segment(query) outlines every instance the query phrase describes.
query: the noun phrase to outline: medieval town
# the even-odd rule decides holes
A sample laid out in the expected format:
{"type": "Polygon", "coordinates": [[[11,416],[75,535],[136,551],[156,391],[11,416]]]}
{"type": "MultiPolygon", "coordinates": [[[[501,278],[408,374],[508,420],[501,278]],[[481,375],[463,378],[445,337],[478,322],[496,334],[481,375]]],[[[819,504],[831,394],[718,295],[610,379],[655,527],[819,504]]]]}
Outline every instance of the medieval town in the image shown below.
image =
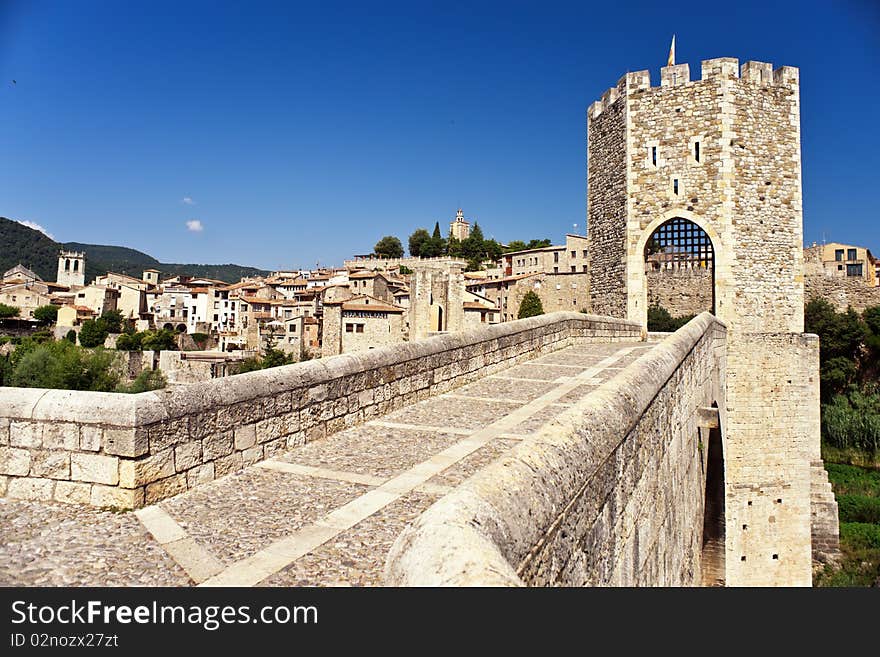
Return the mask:
{"type": "MultiPolygon", "coordinates": [[[[452,200],[441,217],[426,211],[406,228],[371,223],[372,236],[330,265],[271,270],[235,265],[167,265],[135,249],[59,241],[32,221],[0,219],[0,585],[11,587],[613,586],[617,587],[880,586],[880,247],[869,229],[823,235],[805,229],[804,70],[797,64],[722,56],[682,63],[674,37],[655,70],[620,67],[589,91],[578,157],[587,156],[579,184],[586,206],[569,233],[532,220],[520,235],[452,200]]],[[[244,244],[256,235],[235,227],[223,239],[244,244]]],[[[203,223],[190,219],[187,230],[201,235],[203,223]]]]}

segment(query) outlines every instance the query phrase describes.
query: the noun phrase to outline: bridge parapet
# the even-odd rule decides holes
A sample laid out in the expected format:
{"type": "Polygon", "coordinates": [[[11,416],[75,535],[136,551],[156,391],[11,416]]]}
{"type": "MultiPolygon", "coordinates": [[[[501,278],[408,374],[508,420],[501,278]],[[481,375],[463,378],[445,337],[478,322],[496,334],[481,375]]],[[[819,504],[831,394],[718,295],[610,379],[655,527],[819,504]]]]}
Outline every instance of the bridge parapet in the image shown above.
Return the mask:
{"type": "Polygon", "coordinates": [[[424,586],[619,585],[687,585],[700,583],[706,492],[707,450],[700,424],[706,407],[723,406],[726,327],[708,313],[703,313],[559,417],[556,421],[436,503],[398,537],[387,559],[385,577],[387,584],[424,586]]]}
{"type": "Polygon", "coordinates": [[[448,390],[544,352],[560,349],[578,341],[641,340],[641,326],[629,321],[570,312],[562,312],[366,351],[306,362],[137,395],[41,389],[0,388],[0,494],[27,499],[54,500],[130,509],[159,501],[269,457],[287,447],[302,444],[448,390]]]}

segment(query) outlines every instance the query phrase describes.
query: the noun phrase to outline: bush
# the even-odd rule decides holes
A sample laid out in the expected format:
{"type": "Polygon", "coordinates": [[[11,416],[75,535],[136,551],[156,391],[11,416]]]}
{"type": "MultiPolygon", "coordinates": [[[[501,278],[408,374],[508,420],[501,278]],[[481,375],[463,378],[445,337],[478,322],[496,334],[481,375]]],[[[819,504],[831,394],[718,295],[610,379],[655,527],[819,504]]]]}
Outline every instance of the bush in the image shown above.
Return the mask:
{"type": "Polygon", "coordinates": [[[57,321],[59,307],[55,305],[47,305],[41,306],[35,309],[32,316],[39,321],[45,324],[53,323],[57,321]]]}
{"type": "Polygon", "coordinates": [[[836,495],[838,505],[840,522],[869,523],[880,525],[880,498],[855,495],[836,495]]]}
{"type": "Polygon", "coordinates": [[[12,386],[80,390],[103,391],[114,391],[119,381],[119,375],[114,368],[114,356],[113,352],[98,348],[91,352],[78,347],[65,340],[40,344],[22,344],[15,352],[16,360],[9,382],[12,386]]]}
{"type": "Polygon", "coordinates": [[[204,333],[197,332],[190,335],[193,341],[200,349],[204,348],[204,345],[209,341],[210,337],[209,335],[204,333]]]}
{"type": "Polygon", "coordinates": [[[519,319],[542,315],[544,312],[541,300],[537,294],[530,289],[523,297],[519,307],[518,314],[519,319]]]}
{"type": "Polygon", "coordinates": [[[649,306],[647,320],[648,325],[647,327],[648,331],[661,332],[672,332],[676,331],[694,318],[694,315],[682,317],[674,317],[664,308],[658,304],[658,305],[649,306]]]}
{"type": "Polygon", "coordinates": [[[75,330],[71,329],[65,334],[65,340],[75,345],[77,341],[77,334],[75,330]]]}
{"type": "Polygon", "coordinates": [[[142,350],[142,345],[143,333],[135,333],[131,334],[127,333],[121,333],[117,339],[116,344],[116,349],[119,351],[138,351],[142,350]]]}
{"type": "Polygon", "coordinates": [[[827,444],[839,448],[855,448],[874,453],[880,450],[880,395],[865,395],[857,391],[853,391],[848,395],[836,395],[830,404],[823,404],[821,417],[822,435],[827,444]]]}
{"type": "Polygon", "coordinates": [[[866,523],[852,522],[842,522],[840,525],[840,536],[841,542],[846,542],[851,549],[858,550],[876,550],[880,549],[880,525],[866,523]]]}
{"type": "Polygon", "coordinates": [[[834,490],[835,495],[839,496],[846,495],[853,495],[873,497],[880,497],[880,471],[856,466],[833,463],[826,463],[825,467],[834,490]]]}
{"type": "Polygon", "coordinates": [[[164,388],[167,383],[166,378],[159,368],[155,370],[144,370],[129,384],[118,384],[116,391],[118,392],[134,394],[164,388]]]}
{"type": "Polygon", "coordinates": [[[146,331],[142,333],[141,343],[143,350],[151,350],[155,351],[168,350],[177,350],[177,335],[173,330],[167,329],[163,329],[156,331],[146,331]]]}
{"type": "Polygon", "coordinates": [[[82,325],[79,335],[80,344],[84,347],[91,348],[102,346],[109,334],[106,328],[106,325],[98,320],[86,320],[82,325]]]}
{"type": "Polygon", "coordinates": [[[15,317],[19,316],[20,309],[17,307],[4,304],[0,303],[0,319],[15,317]]]}

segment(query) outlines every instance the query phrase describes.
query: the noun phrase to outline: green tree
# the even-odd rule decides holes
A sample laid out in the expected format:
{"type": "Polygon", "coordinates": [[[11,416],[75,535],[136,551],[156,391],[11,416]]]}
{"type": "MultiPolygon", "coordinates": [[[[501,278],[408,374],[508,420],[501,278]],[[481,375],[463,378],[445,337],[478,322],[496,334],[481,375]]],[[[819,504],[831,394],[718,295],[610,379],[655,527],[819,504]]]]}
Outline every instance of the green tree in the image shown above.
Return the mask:
{"type": "Polygon", "coordinates": [[[520,240],[512,240],[504,249],[504,253],[516,252],[517,251],[526,250],[528,247],[526,243],[520,240]]]}
{"type": "MultiPolygon", "coordinates": [[[[838,313],[827,300],[813,297],[805,306],[805,332],[818,334],[820,341],[820,371],[821,393],[823,401],[830,401],[834,395],[845,392],[849,386],[857,381],[860,373],[859,365],[863,355],[863,343],[872,344],[870,328],[852,308],[843,313],[838,313]]],[[[862,368],[861,375],[871,370],[871,362],[862,368]]],[[[869,317],[873,322],[873,313],[869,317]]]]}
{"type": "Polygon", "coordinates": [[[89,348],[97,347],[103,345],[108,335],[108,332],[104,323],[99,320],[90,319],[83,322],[79,335],[80,344],[84,347],[89,348]]]}
{"type": "Polygon", "coordinates": [[[410,236],[408,242],[410,256],[415,257],[423,256],[422,251],[426,243],[430,242],[431,237],[427,230],[423,228],[418,228],[410,236]]]}
{"type": "Polygon", "coordinates": [[[110,310],[112,311],[107,311],[102,314],[98,321],[102,322],[108,333],[123,333],[123,317],[121,311],[117,310],[110,310]]]}
{"type": "Polygon", "coordinates": [[[542,303],[538,295],[530,289],[523,297],[519,307],[518,316],[519,319],[536,316],[540,315],[544,313],[542,303]]]}
{"type": "Polygon", "coordinates": [[[0,319],[16,317],[19,315],[20,309],[17,307],[4,304],[0,303],[0,319]]]}
{"type": "Polygon", "coordinates": [[[75,330],[71,329],[65,334],[65,339],[69,342],[73,344],[76,344],[77,340],[77,334],[75,330]]]}
{"type": "Polygon", "coordinates": [[[33,317],[42,323],[47,324],[56,322],[59,308],[57,305],[49,304],[36,308],[33,313],[33,317]]]}
{"type": "Polygon", "coordinates": [[[462,241],[450,235],[447,241],[446,249],[446,253],[449,257],[458,258],[463,257],[463,250],[462,241]]]}
{"type": "Polygon", "coordinates": [[[551,239],[531,239],[526,248],[531,249],[544,248],[552,245],[551,239]]]}
{"type": "Polygon", "coordinates": [[[392,236],[384,236],[375,244],[374,251],[377,256],[385,258],[402,258],[404,253],[403,247],[399,238],[392,236]]]}

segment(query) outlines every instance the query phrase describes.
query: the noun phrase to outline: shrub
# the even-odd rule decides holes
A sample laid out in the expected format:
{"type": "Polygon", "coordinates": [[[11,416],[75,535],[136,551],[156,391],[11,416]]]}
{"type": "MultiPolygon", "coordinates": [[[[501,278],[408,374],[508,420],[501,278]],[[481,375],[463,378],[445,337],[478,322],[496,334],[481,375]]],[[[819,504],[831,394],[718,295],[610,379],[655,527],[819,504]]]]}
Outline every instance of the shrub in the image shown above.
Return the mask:
{"type": "Polygon", "coordinates": [[[151,350],[155,351],[168,350],[177,350],[177,335],[172,329],[162,329],[157,331],[147,331],[143,333],[141,342],[143,350],[151,350]]]}
{"type": "Polygon", "coordinates": [[[201,348],[203,348],[210,338],[208,334],[197,332],[190,335],[192,341],[201,348]]]}
{"type": "Polygon", "coordinates": [[[117,339],[116,344],[116,349],[120,351],[138,351],[142,350],[142,345],[143,333],[136,333],[132,334],[126,333],[121,333],[117,339]]]}
{"type": "Polygon", "coordinates": [[[826,463],[826,468],[836,496],[853,495],[875,497],[880,497],[880,471],[856,466],[833,463],[826,463]]]}
{"type": "Polygon", "coordinates": [[[839,518],[841,522],[870,523],[880,525],[880,498],[855,495],[837,495],[837,500],[839,512],[839,518]]]}
{"type": "Polygon", "coordinates": [[[114,367],[114,353],[98,347],[92,352],[79,348],[66,340],[41,344],[24,344],[16,350],[16,356],[22,350],[9,379],[12,386],[78,390],[111,391],[115,389],[119,381],[119,376],[114,367]]]}
{"type": "Polygon", "coordinates": [[[658,304],[649,307],[647,321],[649,331],[662,332],[674,332],[689,322],[695,316],[674,317],[663,307],[658,304]]]}
{"type": "Polygon", "coordinates": [[[880,451],[880,395],[865,395],[855,390],[847,395],[836,395],[831,403],[822,405],[821,425],[823,438],[828,444],[838,448],[855,448],[870,452],[880,451]]]}
{"type": "Polygon", "coordinates": [[[159,368],[155,370],[143,370],[138,375],[130,384],[118,384],[116,391],[118,392],[134,394],[164,388],[167,383],[166,378],[159,368]]]}
{"type": "Polygon", "coordinates": [[[530,289],[523,297],[519,307],[518,314],[519,319],[531,317],[540,315],[544,313],[542,303],[538,295],[530,289]]]}
{"type": "Polygon", "coordinates": [[[842,522],[840,525],[840,537],[841,541],[847,543],[850,548],[854,550],[876,550],[880,549],[880,525],[867,523],[851,522],[842,522]]]}
{"type": "Polygon", "coordinates": [[[75,345],[77,341],[77,334],[75,330],[71,329],[65,334],[65,340],[75,345]]]}

